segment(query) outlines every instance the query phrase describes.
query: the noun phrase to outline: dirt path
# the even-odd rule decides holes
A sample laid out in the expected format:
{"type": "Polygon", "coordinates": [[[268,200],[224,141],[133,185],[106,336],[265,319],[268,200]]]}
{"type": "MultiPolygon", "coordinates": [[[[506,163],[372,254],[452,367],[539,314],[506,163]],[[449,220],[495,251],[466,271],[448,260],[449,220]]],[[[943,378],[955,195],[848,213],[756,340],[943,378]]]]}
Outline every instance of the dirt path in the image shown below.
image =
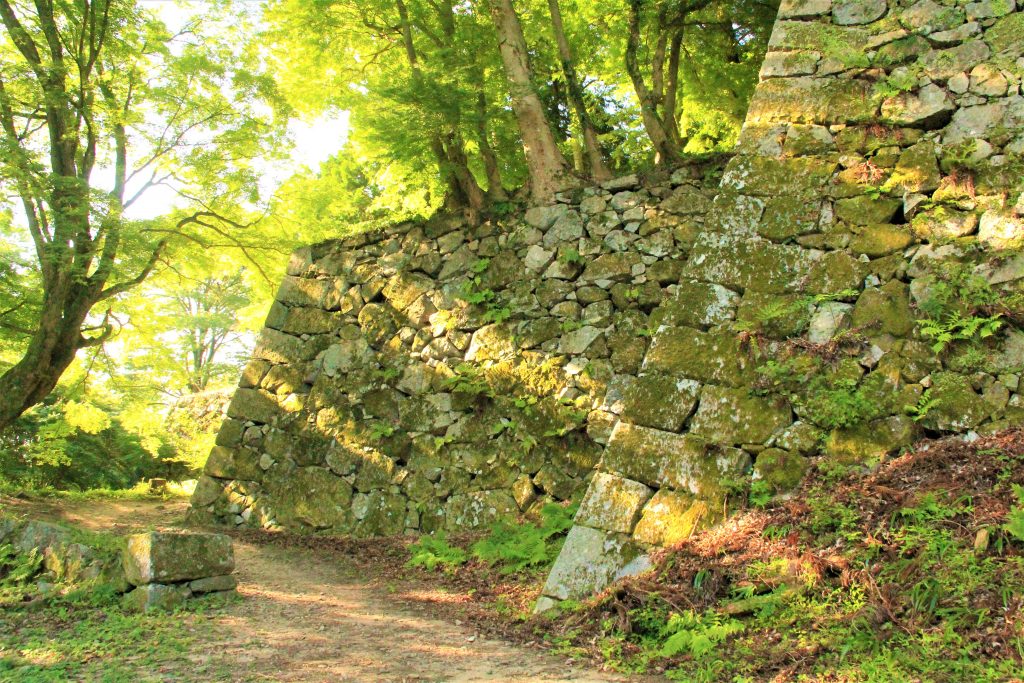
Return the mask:
{"type": "MultiPolygon", "coordinates": [[[[309,550],[253,544],[236,539],[235,546],[240,599],[214,614],[213,634],[188,656],[200,667],[231,661],[230,681],[349,681],[358,682],[493,681],[497,682],[626,681],[624,677],[583,669],[544,652],[479,636],[466,626],[438,619],[420,605],[403,604],[401,593],[390,595],[342,558],[321,559],[309,550]]],[[[14,503],[15,509],[101,531],[129,532],[137,529],[171,527],[180,523],[187,505],[183,502],[106,501],[14,503]]]]}

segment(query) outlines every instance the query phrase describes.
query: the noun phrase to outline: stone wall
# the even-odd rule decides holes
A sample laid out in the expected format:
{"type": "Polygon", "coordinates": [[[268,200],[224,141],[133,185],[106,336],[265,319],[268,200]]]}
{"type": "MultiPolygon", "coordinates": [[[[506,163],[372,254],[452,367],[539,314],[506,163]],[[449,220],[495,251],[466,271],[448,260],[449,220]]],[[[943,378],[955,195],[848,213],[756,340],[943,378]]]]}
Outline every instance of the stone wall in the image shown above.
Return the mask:
{"type": "Polygon", "coordinates": [[[301,249],[293,256],[251,360],[244,371],[192,500],[194,516],[223,524],[333,531],[367,535],[473,528],[500,517],[532,512],[547,500],[565,501],[581,490],[597,462],[622,403],[620,390],[637,372],[661,313],[653,312],[675,292],[683,261],[700,233],[726,161],[716,157],[641,183],[635,176],[567,194],[556,204],[474,226],[448,215],[301,249]]]}
{"type": "Polygon", "coordinates": [[[682,265],[681,280],[636,378],[623,391],[623,410],[537,609],[542,610],[562,599],[583,597],[619,576],[644,569],[648,548],[673,544],[726,515],[731,501],[748,488],[761,496],[782,495],[800,479],[810,455],[822,454],[852,463],[871,463],[927,434],[993,430],[1024,421],[1022,309],[1024,215],[1024,15],[1011,0],[897,2],[893,0],[784,0],[741,138],[702,232],[682,265]]]}

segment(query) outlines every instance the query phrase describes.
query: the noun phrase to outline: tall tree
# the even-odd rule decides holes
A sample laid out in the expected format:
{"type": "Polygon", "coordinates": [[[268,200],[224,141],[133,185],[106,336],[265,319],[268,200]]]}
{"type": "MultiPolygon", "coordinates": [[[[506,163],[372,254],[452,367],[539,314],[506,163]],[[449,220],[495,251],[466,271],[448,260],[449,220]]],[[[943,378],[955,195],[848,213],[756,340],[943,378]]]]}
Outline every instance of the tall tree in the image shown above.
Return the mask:
{"type": "Polygon", "coordinates": [[[254,111],[253,102],[272,89],[272,83],[240,68],[228,69],[211,46],[188,42],[173,49],[167,29],[130,0],[98,0],[56,3],[41,0],[29,5],[0,0],[0,18],[6,30],[0,38],[0,186],[18,198],[43,292],[29,324],[17,326],[23,337],[21,358],[0,376],[0,429],[50,393],[79,350],[104,343],[115,331],[111,310],[116,298],[144,281],[172,253],[179,239],[201,240],[201,233],[226,235],[240,225],[236,206],[255,197],[255,179],[248,160],[263,153],[274,128],[254,111]],[[123,213],[157,185],[173,185],[194,207],[159,221],[127,221],[123,213]],[[103,190],[96,181],[103,170],[112,178],[103,190]]]}
{"type": "Polygon", "coordinates": [[[528,59],[528,49],[520,21],[511,0],[489,0],[492,19],[497,33],[499,47],[508,81],[512,107],[517,119],[529,170],[529,182],[532,202],[539,204],[548,203],[553,200],[554,194],[569,184],[569,167],[555,139],[542,103],[532,82],[532,73],[528,59]]]}
{"type": "Polygon", "coordinates": [[[568,98],[576,115],[583,139],[583,146],[585,151],[591,177],[597,181],[607,180],[611,175],[605,163],[598,138],[597,130],[587,109],[582,85],[577,74],[573,53],[565,32],[559,0],[548,0],[548,6],[553,31],[558,49],[562,69],[566,84],[568,98]]]}

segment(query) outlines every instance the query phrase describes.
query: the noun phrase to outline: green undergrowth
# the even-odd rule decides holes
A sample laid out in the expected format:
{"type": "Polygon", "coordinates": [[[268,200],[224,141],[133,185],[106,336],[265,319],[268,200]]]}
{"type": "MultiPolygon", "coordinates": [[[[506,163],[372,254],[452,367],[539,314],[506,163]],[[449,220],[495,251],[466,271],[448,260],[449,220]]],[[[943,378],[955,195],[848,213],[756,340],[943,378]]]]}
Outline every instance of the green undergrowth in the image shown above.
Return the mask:
{"type": "Polygon", "coordinates": [[[486,536],[466,547],[451,544],[444,535],[424,536],[409,547],[411,555],[407,566],[420,567],[432,571],[436,569],[453,572],[472,558],[495,568],[503,574],[511,574],[528,571],[538,572],[547,568],[553,563],[572,524],[572,520],[578,506],[549,503],[541,508],[539,521],[521,524],[507,521],[499,521],[492,525],[486,536]]]}
{"type": "MultiPolygon", "coordinates": [[[[18,552],[9,544],[0,545],[0,682],[36,683],[74,681],[132,682],[140,680],[228,680],[231,673],[223,661],[204,662],[192,657],[192,647],[210,631],[210,617],[224,607],[227,598],[213,597],[189,601],[188,607],[170,612],[133,613],[122,609],[122,597],[114,585],[98,580],[74,582],[54,571],[38,552],[18,552]]],[[[92,547],[102,554],[119,552],[123,539],[71,527],[71,541],[92,547]]]]}
{"type": "Polygon", "coordinates": [[[691,682],[818,681],[866,682],[913,681],[1016,681],[1024,670],[1024,432],[1014,432],[969,443],[949,438],[885,463],[870,472],[848,466],[817,464],[794,499],[763,510],[747,510],[721,531],[700,534],[659,558],[655,572],[620,583],[589,603],[565,605],[552,617],[538,619],[535,627],[565,654],[599,656],[622,672],[660,672],[674,680],[691,682]]]}

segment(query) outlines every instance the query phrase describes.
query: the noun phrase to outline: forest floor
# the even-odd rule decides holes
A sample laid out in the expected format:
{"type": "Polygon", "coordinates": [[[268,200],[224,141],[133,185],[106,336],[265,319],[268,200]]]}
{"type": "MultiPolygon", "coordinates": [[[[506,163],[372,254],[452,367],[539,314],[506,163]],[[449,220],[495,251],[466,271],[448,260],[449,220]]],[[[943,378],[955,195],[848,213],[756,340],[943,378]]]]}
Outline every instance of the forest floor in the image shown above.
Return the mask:
{"type": "MultiPolygon", "coordinates": [[[[235,544],[239,599],[213,605],[198,613],[178,612],[171,621],[152,621],[149,636],[102,644],[110,629],[100,629],[92,644],[87,629],[75,628],[66,617],[50,615],[57,623],[45,624],[44,646],[19,649],[18,637],[6,645],[0,628],[0,656],[21,649],[20,660],[43,664],[30,680],[50,680],[44,663],[66,656],[83,658],[75,667],[56,666],[53,681],[71,673],[72,680],[337,681],[412,682],[429,681],[597,681],[656,680],[603,673],[525,642],[514,643],[479,630],[479,619],[458,619],[466,608],[480,616],[480,607],[473,608],[473,589],[449,591],[437,588],[412,569],[402,577],[399,562],[374,563],[372,545],[362,542],[345,547],[283,535],[237,534],[235,544]],[[178,647],[164,647],[165,640],[179,638],[178,647]]],[[[0,498],[0,506],[15,514],[64,523],[94,531],[117,534],[181,526],[187,506],[186,499],[82,500],[0,498]]],[[[24,628],[40,629],[40,613],[0,620],[13,634],[24,628]]],[[[390,556],[407,552],[399,539],[376,547],[390,556]]],[[[0,667],[0,680],[8,680],[0,667]]]]}

